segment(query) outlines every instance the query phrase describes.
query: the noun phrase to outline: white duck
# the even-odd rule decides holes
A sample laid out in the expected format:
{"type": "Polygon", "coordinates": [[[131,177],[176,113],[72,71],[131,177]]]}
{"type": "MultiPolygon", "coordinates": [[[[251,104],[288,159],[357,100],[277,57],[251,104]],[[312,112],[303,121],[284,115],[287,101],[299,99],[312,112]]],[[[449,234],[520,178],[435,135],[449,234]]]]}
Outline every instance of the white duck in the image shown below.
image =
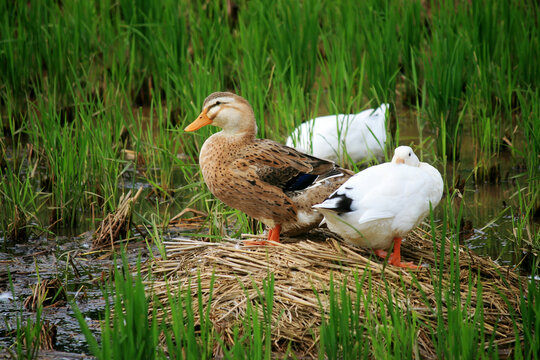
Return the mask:
{"type": "Polygon", "coordinates": [[[393,161],[370,167],[358,173],[348,180],[322,203],[314,206],[319,211],[325,216],[325,220],[330,230],[338,234],[350,243],[364,247],[373,248],[378,256],[385,258],[388,253],[384,249],[389,249],[394,241],[394,249],[389,259],[390,264],[401,267],[418,268],[414,264],[401,262],[400,249],[402,238],[420,222],[430,212],[430,207],[435,208],[441,199],[443,191],[443,181],[440,172],[432,166],[419,160],[410,147],[406,146],[401,146],[395,149],[393,161]]]}
{"type": "Polygon", "coordinates": [[[346,159],[346,153],[355,162],[376,158],[380,160],[384,157],[384,148],[386,140],[385,117],[389,104],[382,104],[379,108],[365,110],[356,114],[341,114],[318,117],[303,123],[295,129],[286,141],[286,145],[317,157],[341,163],[346,159]]]}

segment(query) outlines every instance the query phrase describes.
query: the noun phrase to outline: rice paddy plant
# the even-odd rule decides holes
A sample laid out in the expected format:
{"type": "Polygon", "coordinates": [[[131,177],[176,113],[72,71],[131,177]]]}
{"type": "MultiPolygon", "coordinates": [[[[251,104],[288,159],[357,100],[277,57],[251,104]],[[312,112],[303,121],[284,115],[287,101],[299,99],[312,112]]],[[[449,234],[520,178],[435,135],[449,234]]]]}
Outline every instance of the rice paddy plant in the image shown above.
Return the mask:
{"type": "MultiPolygon", "coordinates": [[[[521,302],[519,310],[521,317],[520,322],[522,323],[523,329],[525,329],[522,343],[517,336],[516,352],[515,359],[540,359],[540,286],[537,279],[538,274],[536,266],[532,273],[525,293],[525,289],[519,294],[521,302]]],[[[517,327],[515,332],[518,333],[517,327]]]]}
{"type": "Polygon", "coordinates": [[[540,211],[540,187],[539,183],[540,175],[540,159],[538,155],[540,151],[540,125],[538,121],[540,114],[540,106],[539,102],[534,100],[539,98],[539,90],[529,89],[525,91],[518,91],[517,96],[520,107],[521,113],[519,126],[523,132],[524,138],[528,140],[522,144],[516,142],[512,147],[512,151],[521,157],[525,165],[526,172],[514,177],[518,184],[517,190],[513,197],[517,198],[517,209],[513,212],[512,217],[514,233],[514,237],[519,248],[524,248],[524,241],[536,251],[536,259],[538,262],[538,249],[540,249],[540,236],[538,235],[537,226],[532,220],[537,219],[540,211]]]}
{"type": "Polygon", "coordinates": [[[287,87],[296,83],[308,92],[312,88],[315,81],[319,35],[320,30],[319,19],[322,15],[323,2],[319,0],[304,2],[292,2],[280,0],[269,3],[260,2],[257,6],[264,16],[264,36],[268,36],[268,45],[270,49],[270,54],[277,73],[283,74],[284,86],[287,87]],[[272,16],[265,16],[271,12],[272,16]]]}
{"type": "MultiPolygon", "coordinates": [[[[141,291],[144,287],[140,272],[135,276],[131,275],[125,259],[123,267],[114,271],[114,285],[117,290],[110,305],[115,311],[106,309],[100,345],[89,330],[83,316],[76,306],[72,304],[77,318],[83,329],[93,355],[99,358],[118,358],[123,348],[146,335],[146,342],[138,343],[141,353],[136,353],[132,350],[127,353],[139,359],[148,356],[153,348],[156,358],[165,358],[161,348],[162,344],[168,357],[182,359],[201,358],[212,358],[215,345],[219,342],[226,358],[239,358],[236,354],[244,354],[241,358],[271,358],[271,340],[272,308],[274,292],[273,274],[265,281],[253,300],[254,304],[250,304],[244,319],[238,319],[244,326],[236,328],[238,337],[231,347],[220,342],[217,338],[210,317],[210,306],[212,302],[213,280],[209,289],[202,289],[200,279],[194,287],[190,284],[179,288],[176,294],[168,293],[168,303],[160,304],[154,301],[150,304],[148,295],[141,291]],[[163,307],[170,316],[167,324],[156,317],[156,307],[163,307]],[[196,289],[197,304],[193,303],[191,289],[196,289]],[[156,330],[164,341],[158,344],[155,340],[156,330]],[[199,311],[197,323],[194,312],[195,307],[199,311]],[[203,293],[209,293],[208,299],[203,293]],[[150,315],[150,321],[146,315],[150,315]]],[[[110,299],[112,282],[104,290],[105,299],[110,299]]]]}
{"type": "Polygon", "coordinates": [[[359,15],[356,2],[346,1],[328,3],[323,10],[324,14],[334,14],[330,16],[323,16],[320,37],[321,44],[318,59],[318,66],[321,71],[317,87],[320,91],[324,90],[324,99],[323,103],[329,113],[338,113],[359,112],[362,103],[362,97],[365,93],[364,82],[366,76],[364,64],[366,56],[363,51],[365,47],[364,38],[358,35],[359,27],[356,20],[359,15]]]}
{"type": "Polygon", "coordinates": [[[395,6],[389,1],[375,1],[371,2],[363,2],[359,10],[360,25],[362,29],[369,29],[369,31],[363,31],[365,47],[364,51],[365,63],[365,69],[369,84],[371,96],[376,98],[378,103],[395,103],[397,74],[399,73],[399,57],[401,49],[396,27],[400,20],[401,15],[399,11],[399,7],[395,6]]]}
{"type": "Polygon", "coordinates": [[[319,64],[324,85],[326,101],[326,107],[331,114],[348,113],[358,113],[362,108],[363,84],[365,76],[364,69],[364,62],[362,61],[358,67],[353,63],[353,55],[349,46],[345,42],[338,41],[337,36],[329,35],[322,38],[322,48],[324,52],[324,57],[319,57],[319,64]]]}
{"type": "Polygon", "coordinates": [[[32,51],[30,43],[27,39],[29,34],[24,31],[23,25],[16,20],[24,16],[22,13],[28,11],[22,1],[17,2],[3,2],[0,5],[0,11],[2,19],[0,22],[0,30],[3,35],[0,44],[0,67],[2,70],[0,73],[0,83],[6,85],[0,87],[0,104],[5,107],[8,113],[20,113],[24,107],[23,103],[31,88],[32,78],[31,69],[32,51]]]}
{"type": "MultiPolygon", "coordinates": [[[[452,306],[448,307],[447,320],[447,327],[443,329],[438,328],[444,332],[437,331],[436,335],[438,344],[437,348],[439,356],[444,355],[445,358],[476,358],[482,355],[484,351],[481,344],[485,344],[486,338],[483,326],[483,314],[482,291],[480,282],[475,289],[469,278],[469,287],[464,304],[461,303],[462,299],[458,296],[455,300],[451,300],[452,296],[449,290],[444,297],[446,302],[451,301],[452,306]],[[476,297],[477,301],[473,305],[472,300],[473,293],[476,297]]],[[[490,346],[492,353],[496,348],[490,346]]],[[[440,307],[437,312],[440,313],[440,307]]]]}
{"type": "MultiPolygon", "coordinates": [[[[190,59],[186,66],[190,76],[184,79],[179,79],[179,85],[183,90],[183,106],[190,104],[193,108],[195,116],[199,114],[203,101],[210,93],[227,89],[231,87],[229,61],[233,58],[232,51],[234,45],[228,25],[227,4],[222,0],[203,5],[201,2],[189,3],[187,14],[187,20],[190,30],[189,35],[192,52],[189,53],[190,59]]],[[[188,121],[192,121],[191,115],[188,121]]]]}
{"type": "Polygon", "coordinates": [[[50,182],[52,196],[53,216],[53,223],[59,221],[64,226],[72,226],[78,223],[81,206],[85,204],[88,179],[88,161],[91,143],[89,135],[81,131],[77,122],[62,125],[61,114],[57,113],[52,105],[43,104],[39,107],[41,119],[37,119],[38,114],[33,112],[28,131],[33,145],[41,151],[45,164],[45,176],[44,181],[50,182]]]}
{"type": "MultiPolygon", "coordinates": [[[[435,244],[438,238],[444,238],[448,236],[451,240],[449,252],[449,268],[443,266],[446,250],[444,245],[437,251],[438,247],[434,246],[437,266],[431,272],[432,282],[435,293],[430,295],[435,298],[436,307],[435,311],[437,322],[436,328],[429,328],[438,358],[486,358],[498,357],[498,349],[493,343],[492,335],[484,332],[482,285],[478,282],[474,283],[471,279],[470,269],[466,280],[468,287],[466,292],[461,291],[460,282],[465,281],[459,260],[459,234],[463,211],[463,203],[461,203],[456,211],[452,204],[457,193],[450,195],[438,206],[442,206],[442,222],[439,230],[435,225],[435,219],[432,211],[430,216],[432,240],[435,244]],[[448,283],[443,282],[443,274],[449,274],[448,283]]],[[[424,300],[428,303],[427,293],[424,300]]]]}
{"type": "Polygon", "coordinates": [[[15,351],[10,354],[14,357],[13,358],[30,360],[37,359],[38,357],[40,346],[42,339],[42,331],[43,323],[42,316],[43,308],[40,304],[36,311],[34,320],[26,317],[26,323],[24,322],[22,314],[17,314],[17,322],[16,340],[14,344],[15,351]]]}
{"type": "Polygon", "coordinates": [[[475,75],[469,84],[470,96],[478,97],[478,105],[484,116],[493,117],[499,116],[501,111],[503,116],[511,116],[512,110],[511,102],[515,84],[514,77],[511,70],[512,66],[509,45],[513,40],[509,34],[512,34],[510,28],[515,20],[507,16],[513,12],[508,3],[498,2],[486,6],[485,1],[473,1],[466,9],[468,15],[464,17],[463,27],[471,43],[471,50],[473,54],[475,69],[475,75]]]}
{"type": "MultiPolygon", "coordinates": [[[[533,196],[540,196],[540,187],[538,180],[540,177],[540,159],[537,154],[540,154],[540,123],[538,120],[540,116],[540,103],[538,100],[540,97],[540,90],[531,88],[527,90],[517,92],[517,95],[521,112],[520,122],[519,126],[523,132],[525,140],[521,147],[515,146],[513,150],[522,156],[526,165],[529,189],[533,196]]],[[[536,198],[537,210],[540,206],[540,199],[536,198]]]]}
{"type": "Polygon", "coordinates": [[[104,318],[101,328],[101,335],[100,344],[89,328],[83,315],[74,302],[72,307],[85,337],[92,355],[99,359],[151,359],[160,358],[158,345],[159,341],[160,326],[155,316],[149,318],[149,300],[146,295],[140,272],[140,264],[137,275],[132,275],[124,253],[121,267],[116,269],[114,273],[114,281],[109,283],[103,290],[104,297],[106,302],[104,318]]]}
{"type": "Polygon", "coordinates": [[[463,91],[470,73],[469,66],[469,43],[466,36],[460,32],[458,24],[448,17],[448,13],[458,12],[456,18],[462,18],[463,14],[449,2],[441,2],[438,9],[433,9],[433,27],[429,47],[421,54],[425,77],[427,105],[426,109],[428,121],[437,135],[437,149],[439,156],[452,155],[451,161],[459,160],[459,148],[461,144],[462,124],[460,120],[462,108],[463,91]]]}
{"type": "Polygon", "coordinates": [[[127,89],[131,95],[130,97],[139,105],[149,105],[150,93],[154,88],[154,81],[160,81],[152,76],[152,70],[155,70],[154,60],[156,54],[149,51],[149,44],[153,36],[154,29],[159,22],[154,22],[162,12],[160,8],[162,3],[151,3],[140,1],[119,1],[118,6],[119,12],[118,16],[122,24],[126,30],[123,36],[128,45],[129,56],[127,66],[120,67],[121,71],[127,71],[127,89]],[[145,56],[137,56],[145,52],[145,56]]]}
{"type": "Polygon", "coordinates": [[[84,76],[83,72],[90,68],[94,47],[93,43],[97,41],[94,35],[97,22],[90,4],[75,3],[62,8],[52,3],[35,2],[30,5],[31,11],[43,12],[43,17],[40,22],[30,27],[32,34],[37,37],[33,42],[37,56],[36,65],[43,68],[43,73],[36,74],[36,81],[37,87],[48,92],[53,99],[58,110],[72,106],[75,100],[72,96],[72,84],[78,82],[78,79],[84,76]],[[65,16],[57,16],[62,11],[66,11],[65,16]]]}
{"type": "Polygon", "coordinates": [[[426,20],[425,10],[420,1],[404,1],[401,5],[402,11],[399,26],[400,57],[405,88],[404,100],[413,106],[419,102],[419,97],[422,93],[418,86],[423,83],[423,76],[419,61],[417,61],[417,56],[420,52],[422,42],[426,36],[426,28],[425,24],[426,20]]]}
{"type": "MultiPolygon", "coordinates": [[[[418,334],[419,330],[419,322],[413,309],[402,309],[395,300],[398,299],[392,294],[395,290],[390,288],[391,284],[385,283],[387,299],[380,298],[376,298],[377,306],[380,310],[380,321],[374,317],[374,326],[370,326],[368,332],[372,333],[373,353],[376,358],[413,359],[419,356],[418,334]]],[[[403,286],[405,290],[405,284],[403,286]]]]}
{"type": "MultiPolygon", "coordinates": [[[[355,299],[352,299],[348,291],[346,282],[340,286],[334,283],[333,278],[331,274],[328,292],[328,315],[322,317],[320,331],[319,354],[319,358],[338,359],[366,359],[370,358],[372,342],[368,335],[368,328],[374,323],[366,318],[361,315],[361,307],[363,306],[366,310],[370,308],[374,297],[371,291],[364,293],[361,291],[363,283],[367,281],[371,288],[371,275],[370,271],[365,271],[360,278],[357,272],[353,280],[357,290],[355,299]]],[[[317,294],[322,314],[324,314],[321,298],[317,294]]]]}
{"type": "Polygon", "coordinates": [[[540,55],[540,31],[538,25],[538,15],[540,11],[540,6],[537,2],[530,0],[524,0],[513,6],[510,3],[505,10],[508,27],[508,34],[512,34],[511,38],[507,40],[508,48],[511,55],[513,73],[520,88],[525,89],[530,85],[534,92],[540,83],[540,70],[536,60],[540,55]]]}
{"type": "Polygon", "coordinates": [[[179,123],[177,116],[184,117],[189,108],[187,104],[192,100],[192,94],[188,93],[190,72],[190,35],[188,29],[187,15],[178,16],[178,12],[182,9],[186,12],[191,11],[191,5],[182,3],[175,6],[173,2],[162,5],[168,7],[161,12],[161,19],[152,23],[152,36],[148,41],[148,49],[154,55],[155,67],[152,72],[155,76],[156,87],[153,91],[154,96],[159,95],[160,101],[164,101],[163,105],[167,107],[167,115],[171,124],[179,123]],[[151,39],[160,39],[155,42],[151,39]]]}
{"type": "Polygon", "coordinates": [[[475,146],[474,163],[473,176],[477,184],[486,181],[497,184],[500,180],[500,165],[496,157],[500,151],[502,135],[500,114],[496,113],[491,116],[489,115],[490,111],[480,102],[470,106],[474,114],[471,121],[472,135],[475,146]]]}
{"type": "Polygon", "coordinates": [[[207,359],[212,358],[213,347],[216,340],[213,327],[209,317],[212,289],[210,289],[210,299],[205,305],[203,302],[202,289],[198,280],[198,308],[201,313],[200,315],[201,323],[197,325],[195,321],[194,308],[192,302],[192,297],[190,292],[191,284],[189,284],[184,288],[181,287],[176,295],[169,294],[169,304],[164,305],[170,307],[171,323],[163,333],[165,340],[166,350],[170,358],[181,359],[207,359]]]}
{"type": "Polygon", "coordinates": [[[529,268],[536,269],[540,263],[540,233],[537,228],[538,225],[533,223],[531,220],[533,218],[538,199],[538,194],[531,194],[527,187],[520,187],[518,181],[518,190],[510,197],[517,198],[517,205],[514,211],[514,207],[510,207],[510,213],[512,225],[512,236],[516,254],[523,254],[523,260],[529,260],[524,263],[524,268],[529,268]],[[527,258],[532,258],[531,261],[527,258]]]}
{"type": "MultiPolygon", "coordinates": [[[[514,359],[534,359],[536,360],[540,358],[540,301],[540,286],[538,280],[538,268],[535,267],[528,278],[526,289],[521,288],[518,295],[520,300],[519,309],[511,307],[509,309],[514,322],[514,329],[516,336],[516,341],[513,356],[514,359]],[[521,325],[523,329],[523,336],[519,336],[520,332],[518,325],[521,325]]],[[[508,302],[507,298],[504,299],[508,302]]]]}
{"type": "Polygon", "coordinates": [[[203,66],[207,76],[210,69],[226,66],[219,59],[225,58],[224,52],[231,47],[226,45],[228,40],[226,22],[226,7],[224,2],[213,2],[204,6],[199,3],[169,1],[153,3],[121,1],[122,16],[129,22],[129,30],[131,59],[129,80],[136,82],[131,88],[138,105],[150,106],[152,97],[159,94],[172,101],[167,104],[174,109],[181,108],[196,95],[191,88],[190,77],[194,67],[203,66]],[[215,32],[213,26],[223,26],[224,32],[215,32]]]}
{"type": "MultiPolygon", "coordinates": [[[[283,85],[286,80],[283,79],[284,73],[275,73],[274,76],[277,84],[274,88],[273,94],[271,96],[272,102],[279,105],[273,105],[268,108],[268,117],[264,124],[258,119],[259,128],[265,125],[267,129],[266,136],[275,140],[284,142],[286,137],[293,130],[295,126],[316,116],[316,110],[313,110],[314,106],[312,103],[317,105],[320,104],[320,92],[313,93],[314,100],[307,96],[300,83],[300,79],[291,79],[288,87],[283,85]],[[283,129],[287,131],[283,135],[283,129]]],[[[260,129],[258,137],[262,136],[260,129]]]]}
{"type": "MultiPolygon", "coordinates": [[[[322,47],[319,52],[319,67],[326,66],[326,60],[331,70],[334,63],[337,68],[335,70],[340,72],[342,78],[348,82],[342,86],[351,89],[349,96],[366,93],[362,83],[356,84],[352,80],[353,73],[359,68],[363,67],[363,63],[366,56],[363,51],[365,48],[364,37],[358,34],[362,31],[357,21],[360,17],[361,13],[357,2],[350,0],[325,3],[322,10],[321,23],[321,35],[322,47]],[[343,61],[339,58],[343,56],[343,61]],[[347,75],[350,80],[346,80],[347,75]]],[[[328,79],[328,86],[340,86],[339,84],[333,84],[332,79],[328,79]]],[[[333,98],[339,104],[340,100],[333,98]]],[[[363,82],[363,77],[359,79],[363,82]]]]}
{"type": "MultiPolygon", "coordinates": [[[[377,294],[377,290],[371,286],[371,272],[368,268],[360,277],[358,273],[354,274],[353,285],[356,289],[356,298],[352,299],[346,282],[337,286],[331,278],[328,295],[328,316],[323,316],[322,320],[319,350],[319,357],[333,359],[368,359],[372,357],[390,359],[405,359],[418,357],[418,346],[417,342],[418,330],[420,325],[413,310],[411,309],[404,310],[395,302],[393,292],[397,289],[391,289],[389,283],[386,284],[385,295],[377,294]],[[368,291],[362,291],[365,281],[369,284],[368,291]]],[[[406,287],[404,283],[403,288],[406,292],[406,287]]]]}
{"type": "Polygon", "coordinates": [[[39,225],[37,214],[43,203],[38,191],[36,191],[29,175],[24,173],[22,164],[17,168],[12,168],[12,165],[7,165],[5,169],[0,168],[0,195],[2,198],[2,211],[0,217],[1,231],[6,239],[19,242],[24,242],[30,237],[32,233],[31,229],[39,225]]]}
{"type": "Polygon", "coordinates": [[[473,50],[477,55],[479,62],[485,64],[496,60],[497,56],[501,55],[502,51],[507,40],[504,33],[501,33],[501,26],[508,26],[504,22],[505,11],[508,10],[509,4],[502,2],[491,3],[488,7],[486,1],[482,0],[476,0],[467,5],[462,5],[467,13],[463,20],[463,27],[465,28],[471,43],[473,50]]]}
{"type": "MultiPolygon", "coordinates": [[[[232,50],[231,67],[233,71],[231,78],[235,90],[250,101],[255,113],[256,119],[263,121],[266,113],[266,107],[272,107],[268,100],[269,94],[274,81],[273,74],[274,70],[270,55],[269,40],[264,34],[267,26],[265,23],[271,20],[267,18],[263,3],[253,3],[243,11],[239,12],[237,22],[238,32],[234,34],[233,42],[237,44],[232,50]]],[[[265,137],[266,126],[259,126],[259,136],[265,137]]]]}
{"type": "Polygon", "coordinates": [[[180,141],[176,137],[169,123],[166,119],[164,107],[159,100],[159,95],[157,101],[153,100],[149,110],[149,114],[145,117],[140,110],[137,116],[138,128],[144,131],[139,131],[139,137],[135,141],[139,144],[139,148],[142,152],[145,164],[146,164],[145,177],[161,194],[168,195],[175,186],[173,182],[174,169],[176,163],[175,159],[180,149],[180,141]]]}
{"type": "Polygon", "coordinates": [[[123,146],[121,138],[122,131],[121,130],[122,122],[116,121],[105,121],[103,113],[94,118],[85,117],[81,118],[84,128],[93,133],[90,144],[92,151],[89,152],[89,158],[88,171],[90,175],[88,181],[88,201],[92,201],[92,195],[95,195],[97,203],[100,204],[103,214],[107,212],[114,211],[120,199],[122,184],[123,186],[122,175],[129,169],[129,165],[118,157],[123,146]]]}
{"type": "Polygon", "coordinates": [[[228,356],[234,360],[240,351],[244,353],[238,358],[251,359],[266,359],[268,360],[273,358],[272,351],[272,312],[274,301],[274,274],[269,272],[268,277],[263,280],[262,289],[259,289],[254,282],[254,287],[257,292],[252,301],[247,302],[246,314],[242,320],[242,327],[235,332],[238,337],[234,339],[234,344],[228,356]]]}
{"type": "Polygon", "coordinates": [[[487,7],[484,1],[473,1],[467,9],[467,16],[464,16],[463,26],[471,44],[472,55],[474,62],[474,70],[471,74],[471,80],[467,86],[467,97],[471,99],[469,108],[472,116],[470,123],[475,147],[474,162],[474,177],[476,182],[500,182],[498,163],[495,158],[499,153],[504,132],[503,123],[503,117],[512,117],[512,99],[515,86],[515,78],[510,69],[511,63],[507,36],[503,29],[508,26],[505,12],[508,5],[503,2],[495,3],[487,7]]]}
{"type": "MultiPolygon", "coordinates": [[[[17,238],[36,224],[36,214],[45,203],[34,183],[52,194],[50,203],[56,213],[54,221],[62,218],[66,225],[74,225],[84,209],[97,202],[104,212],[115,208],[130,163],[122,160],[122,150],[132,148],[145,159],[145,166],[135,163],[135,174],[143,174],[151,187],[168,194],[180,186],[175,199],[209,214],[203,235],[212,240],[245,232],[257,232],[244,214],[223,205],[208,192],[199,175],[196,160],[203,141],[217,129],[209,127],[189,135],[174,131],[176,112],[181,128],[196,117],[206,96],[215,90],[233,90],[245,96],[254,107],[261,136],[281,141],[294,125],[318,115],[361,110],[367,99],[377,98],[377,102],[400,100],[400,67],[410,98],[419,112],[417,120],[420,135],[426,118],[434,133],[440,161],[458,159],[462,132],[471,129],[477,150],[477,168],[491,165],[502,149],[500,138],[508,137],[513,153],[521,158],[527,173],[513,200],[516,204],[513,215],[516,242],[520,248],[540,243],[540,238],[530,224],[540,205],[539,166],[539,80],[538,5],[535,1],[493,2],[475,0],[468,3],[405,1],[400,3],[346,0],[333,2],[237,2],[236,11],[227,0],[213,2],[167,1],[159,2],[98,0],[94,2],[15,1],[0,3],[0,106],[3,119],[2,136],[12,136],[11,158],[0,166],[2,204],[8,209],[0,215],[3,234],[13,233],[13,224],[18,224],[17,238]],[[27,155],[21,135],[26,133],[37,155],[26,162],[27,155]],[[180,169],[183,180],[177,181],[173,174],[180,169]],[[66,107],[76,116],[66,116],[66,107]]],[[[340,290],[328,290],[336,300],[322,328],[321,357],[405,357],[416,348],[410,334],[424,324],[414,314],[388,302],[368,297],[353,302],[340,290]],[[356,316],[367,300],[384,315],[365,319],[377,331],[369,330],[356,316]]],[[[467,294],[456,294],[459,264],[454,258],[451,289],[437,288],[438,313],[446,302],[452,305],[448,314],[438,314],[438,326],[432,333],[439,357],[497,355],[472,346],[480,342],[489,343],[489,335],[478,330],[483,315],[472,299],[481,298],[482,289],[470,288],[467,294]]],[[[226,358],[268,356],[269,327],[267,313],[254,307],[242,327],[253,330],[253,337],[238,328],[236,345],[223,351],[226,358]]],[[[209,326],[204,341],[191,331],[187,293],[175,298],[180,326],[167,342],[168,352],[190,348],[186,355],[211,358],[210,342],[216,341],[209,326]]],[[[535,330],[523,339],[523,358],[531,358],[539,351],[533,335],[538,334],[538,297],[528,296],[521,310],[524,324],[535,330]]],[[[161,323],[144,322],[142,333],[116,325],[134,339],[144,335],[152,349],[156,334],[164,330],[161,323]]],[[[457,236],[461,214],[446,210],[442,233],[457,236]]],[[[115,342],[125,341],[110,331],[104,346],[112,346],[107,352],[95,344],[96,354],[104,357],[124,350],[123,345],[113,349],[115,342]]],[[[133,294],[120,283],[119,299],[141,296],[140,287],[132,280],[133,294]]],[[[136,312],[152,311],[145,302],[135,302],[136,312]]],[[[422,151],[433,152],[429,140],[421,139],[422,151]]],[[[439,282],[442,266],[434,270],[434,282],[439,282]]]]}

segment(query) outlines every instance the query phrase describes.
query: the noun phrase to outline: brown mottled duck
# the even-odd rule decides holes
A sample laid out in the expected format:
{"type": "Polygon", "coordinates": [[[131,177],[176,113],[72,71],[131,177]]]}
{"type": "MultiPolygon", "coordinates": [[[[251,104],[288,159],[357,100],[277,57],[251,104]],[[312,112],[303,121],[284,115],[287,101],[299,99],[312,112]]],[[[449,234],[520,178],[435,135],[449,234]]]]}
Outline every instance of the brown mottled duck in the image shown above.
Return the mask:
{"type": "Polygon", "coordinates": [[[208,96],[204,102],[202,112],[195,121],[186,127],[184,131],[195,131],[206,125],[215,125],[223,130],[214,134],[207,139],[201,148],[199,161],[205,183],[213,194],[227,205],[237,209],[262,222],[269,228],[267,240],[279,242],[280,234],[292,236],[306,232],[315,227],[322,221],[322,215],[311,207],[323,201],[354,173],[336,166],[334,162],[313,157],[271,140],[256,138],[257,127],[253,110],[250,104],[242,97],[229,92],[216,92],[208,96]]]}

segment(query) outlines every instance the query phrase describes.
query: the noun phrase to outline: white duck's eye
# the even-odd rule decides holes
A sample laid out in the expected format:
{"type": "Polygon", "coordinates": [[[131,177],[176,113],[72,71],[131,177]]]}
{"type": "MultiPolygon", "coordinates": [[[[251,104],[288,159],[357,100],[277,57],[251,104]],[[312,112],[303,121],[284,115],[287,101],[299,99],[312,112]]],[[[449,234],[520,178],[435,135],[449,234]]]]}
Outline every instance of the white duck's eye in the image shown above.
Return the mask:
{"type": "Polygon", "coordinates": [[[409,151],[409,157],[413,156],[412,155],[411,151],[410,153],[409,151]]]}

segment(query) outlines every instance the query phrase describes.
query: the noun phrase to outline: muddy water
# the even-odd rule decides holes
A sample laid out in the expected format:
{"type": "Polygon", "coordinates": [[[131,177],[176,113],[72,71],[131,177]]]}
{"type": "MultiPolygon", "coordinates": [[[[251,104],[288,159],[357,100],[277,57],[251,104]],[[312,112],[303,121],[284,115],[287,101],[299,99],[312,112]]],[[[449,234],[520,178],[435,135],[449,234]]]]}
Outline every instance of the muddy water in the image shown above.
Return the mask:
{"type": "MultiPolygon", "coordinates": [[[[104,280],[114,265],[110,257],[102,257],[98,254],[90,252],[91,237],[89,233],[79,235],[93,226],[89,220],[80,222],[84,228],[76,229],[68,233],[51,236],[43,236],[23,244],[8,243],[0,236],[0,349],[12,346],[18,317],[24,320],[35,318],[35,312],[26,309],[22,303],[31,295],[31,286],[46,279],[59,279],[65,287],[68,298],[74,298],[86,318],[92,330],[99,334],[99,319],[103,318],[105,302],[101,289],[104,285],[104,280]],[[8,276],[8,271],[11,277],[11,284],[8,276]]],[[[471,175],[473,167],[472,150],[472,140],[469,134],[465,134],[463,140],[462,160],[454,170],[451,166],[446,170],[448,178],[454,171],[466,180],[462,201],[464,209],[463,222],[466,224],[461,242],[478,253],[491,257],[500,263],[510,265],[519,263],[524,255],[519,250],[516,254],[511,242],[513,229],[512,218],[508,206],[517,204],[517,199],[512,197],[518,189],[517,184],[512,178],[519,173],[518,163],[507,154],[501,155],[501,179],[499,183],[475,185],[471,175]]],[[[88,353],[88,349],[70,306],[64,300],[44,309],[43,318],[56,326],[56,350],[74,353],[88,353]]],[[[416,125],[411,116],[400,116],[400,144],[419,144],[416,125]]],[[[129,254],[133,263],[140,253],[144,262],[148,255],[143,242],[130,247],[129,254]]],[[[140,213],[155,211],[156,200],[144,200],[144,195],[140,201],[140,213]]],[[[124,183],[127,188],[152,187],[138,179],[124,183]]],[[[182,209],[168,208],[172,216],[182,209]]],[[[532,231],[538,231],[538,224],[532,224],[532,231]]],[[[433,135],[425,132],[424,139],[433,135]]]]}
{"type": "MultiPolygon", "coordinates": [[[[32,293],[31,287],[40,281],[55,279],[60,279],[64,285],[67,295],[76,299],[82,311],[90,318],[97,318],[103,309],[104,303],[96,278],[104,270],[110,268],[110,264],[94,259],[87,262],[79,254],[89,250],[90,242],[82,237],[61,236],[51,239],[44,237],[30,241],[25,244],[4,244],[3,251],[0,255],[0,260],[10,273],[11,279],[10,285],[6,273],[0,275],[0,289],[2,293],[11,295],[11,301],[7,297],[0,301],[0,316],[2,320],[0,327],[0,347],[12,345],[13,339],[13,330],[17,328],[17,318],[28,319],[35,319],[35,312],[28,309],[24,306],[25,300],[29,298],[32,293]]],[[[50,306],[44,308],[42,317],[51,323],[56,325],[56,350],[70,352],[79,352],[84,348],[85,340],[80,332],[78,324],[69,306],[63,299],[50,306]]]]}
{"type": "MultiPolygon", "coordinates": [[[[114,259],[105,252],[94,252],[90,249],[92,244],[91,233],[87,232],[81,235],[65,235],[48,238],[44,237],[30,241],[25,244],[4,244],[0,253],[0,264],[3,268],[0,273],[0,355],[13,344],[18,317],[25,324],[28,318],[35,322],[36,313],[25,304],[32,294],[32,287],[40,281],[59,279],[67,296],[60,295],[58,299],[43,308],[42,318],[56,329],[54,350],[74,354],[89,353],[87,345],[71,307],[65,299],[74,299],[94,334],[99,337],[100,321],[104,318],[105,301],[102,290],[106,285],[109,275],[116,265],[114,259]],[[12,281],[8,280],[7,270],[12,281]]],[[[148,252],[141,241],[128,246],[127,256],[130,263],[135,264],[139,257],[142,263],[148,259],[148,252]]]]}
{"type": "MultiPolygon", "coordinates": [[[[517,192],[525,185],[527,180],[523,173],[525,171],[522,162],[512,157],[510,151],[502,151],[496,160],[500,167],[499,175],[496,181],[475,183],[473,176],[474,164],[474,140],[469,132],[464,132],[462,137],[460,162],[453,164],[448,164],[445,175],[440,164],[436,165],[443,174],[446,182],[451,188],[454,184],[452,178],[457,177],[464,182],[464,188],[461,192],[460,200],[463,206],[462,231],[459,241],[479,254],[489,256],[500,264],[512,266],[522,262],[524,255],[522,251],[516,251],[513,242],[514,223],[519,212],[517,192]]],[[[400,136],[400,144],[419,144],[417,125],[413,114],[404,112],[400,116],[399,124],[400,136]]],[[[530,232],[535,233],[540,231],[540,222],[537,220],[530,223],[530,232]]],[[[424,129],[423,140],[429,142],[435,135],[424,129]]],[[[459,203],[455,202],[455,209],[457,213],[459,203]]]]}

